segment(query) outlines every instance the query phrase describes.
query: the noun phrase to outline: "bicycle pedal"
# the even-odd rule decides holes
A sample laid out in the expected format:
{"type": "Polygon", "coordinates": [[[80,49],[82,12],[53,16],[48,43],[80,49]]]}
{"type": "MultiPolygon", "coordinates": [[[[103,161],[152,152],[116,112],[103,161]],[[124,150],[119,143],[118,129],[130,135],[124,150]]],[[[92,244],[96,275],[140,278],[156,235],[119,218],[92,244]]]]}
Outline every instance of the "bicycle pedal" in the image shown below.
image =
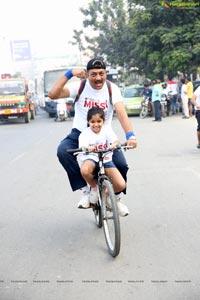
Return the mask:
{"type": "Polygon", "coordinates": [[[112,211],[112,208],[106,205],[106,210],[110,212],[112,211]]]}

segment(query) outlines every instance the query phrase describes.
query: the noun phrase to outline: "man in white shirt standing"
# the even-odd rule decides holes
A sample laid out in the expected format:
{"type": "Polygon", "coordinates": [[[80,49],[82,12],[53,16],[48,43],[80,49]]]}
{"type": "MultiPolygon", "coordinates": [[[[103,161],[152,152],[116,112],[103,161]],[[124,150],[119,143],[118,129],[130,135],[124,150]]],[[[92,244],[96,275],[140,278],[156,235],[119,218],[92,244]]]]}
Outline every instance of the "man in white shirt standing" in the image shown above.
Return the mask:
{"type": "Polygon", "coordinates": [[[194,93],[192,98],[192,102],[194,106],[196,119],[197,119],[198,126],[197,127],[197,139],[198,141],[197,148],[200,149],[200,86],[199,86],[194,93]]]}
{"type": "Polygon", "coordinates": [[[183,79],[182,77],[181,82],[181,97],[183,109],[184,116],[181,118],[185,119],[189,119],[189,110],[188,101],[187,90],[187,86],[185,82],[186,82],[184,77],[183,79]]]}

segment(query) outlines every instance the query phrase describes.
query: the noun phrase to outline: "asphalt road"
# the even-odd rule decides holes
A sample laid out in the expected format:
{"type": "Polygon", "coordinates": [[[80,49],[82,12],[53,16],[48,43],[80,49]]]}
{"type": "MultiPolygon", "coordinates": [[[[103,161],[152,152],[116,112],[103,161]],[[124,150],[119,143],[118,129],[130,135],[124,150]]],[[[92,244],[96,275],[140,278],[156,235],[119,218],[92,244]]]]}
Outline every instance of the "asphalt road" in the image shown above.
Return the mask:
{"type": "MultiPolygon", "coordinates": [[[[17,121],[0,124],[0,252],[0,300],[78,300],[102,299],[125,300],[199,300],[200,294],[200,233],[200,199],[199,195],[200,181],[200,150],[196,149],[196,119],[182,120],[181,115],[168,117],[161,122],[152,122],[151,118],[142,120],[138,117],[131,118],[138,140],[138,148],[125,153],[130,166],[127,195],[124,199],[130,209],[130,216],[121,219],[122,243],[120,255],[114,259],[108,254],[102,230],[97,228],[91,210],[80,210],[76,208],[80,193],[71,191],[64,171],[58,162],[56,155],[56,149],[59,142],[70,130],[73,121],[56,122],[48,118],[44,111],[40,111],[35,120],[28,124],[17,121]]],[[[113,125],[122,142],[125,135],[115,117],[113,125]]]]}

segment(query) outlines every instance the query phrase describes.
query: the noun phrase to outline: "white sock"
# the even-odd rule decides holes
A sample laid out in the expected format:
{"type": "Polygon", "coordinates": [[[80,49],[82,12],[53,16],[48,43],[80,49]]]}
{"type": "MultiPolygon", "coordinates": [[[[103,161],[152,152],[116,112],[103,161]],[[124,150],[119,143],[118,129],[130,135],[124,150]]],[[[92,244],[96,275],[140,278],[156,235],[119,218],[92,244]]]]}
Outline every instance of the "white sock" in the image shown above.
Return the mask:
{"type": "Polygon", "coordinates": [[[88,193],[89,192],[89,188],[86,184],[86,186],[80,189],[82,193],[88,193]]]}
{"type": "Polygon", "coordinates": [[[120,194],[115,194],[115,196],[117,200],[117,201],[121,201],[120,200],[122,196],[122,193],[118,193],[120,194]]]}
{"type": "Polygon", "coordinates": [[[91,191],[96,191],[97,189],[97,184],[96,186],[91,188],[91,191]]]}

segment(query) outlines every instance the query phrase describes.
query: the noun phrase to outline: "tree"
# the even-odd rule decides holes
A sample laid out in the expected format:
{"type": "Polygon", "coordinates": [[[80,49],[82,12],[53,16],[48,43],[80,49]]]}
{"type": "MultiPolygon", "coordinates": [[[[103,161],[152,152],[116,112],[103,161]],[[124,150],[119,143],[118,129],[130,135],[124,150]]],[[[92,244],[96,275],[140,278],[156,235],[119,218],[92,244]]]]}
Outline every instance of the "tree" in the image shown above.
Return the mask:
{"type": "Polygon", "coordinates": [[[127,66],[128,69],[137,67],[139,72],[148,76],[162,76],[166,73],[172,75],[176,75],[178,71],[190,73],[195,72],[200,64],[200,19],[200,9],[183,9],[171,7],[168,9],[162,9],[160,2],[156,1],[143,0],[137,1],[129,0],[125,1],[121,0],[92,0],[89,4],[87,9],[80,9],[85,17],[83,24],[84,27],[91,27],[97,35],[94,38],[86,37],[89,47],[95,55],[100,55],[106,58],[112,65],[118,65],[122,67],[127,66]]]}
{"type": "Polygon", "coordinates": [[[83,45],[82,38],[83,32],[82,30],[78,31],[74,29],[73,32],[74,32],[73,41],[69,42],[73,45],[77,45],[80,53],[80,62],[82,65],[82,53],[85,49],[83,45]]]}
{"type": "Polygon", "coordinates": [[[95,55],[103,56],[113,65],[119,65],[123,66],[124,62],[124,58],[127,52],[125,43],[126,44],[127,39],[126,36],[128,32],[128,28],[126,22],[126,12],[124,8],[123,0],[115,0],[111,1],[107,0],[93,0],[89,5],[87,9],[80,9],[86,18],[83,22],[84,27],[90,27],[96,32],[96,36],[92,37],[86,37],[87,42],[89,43],[89,47],[95,55]]]}

